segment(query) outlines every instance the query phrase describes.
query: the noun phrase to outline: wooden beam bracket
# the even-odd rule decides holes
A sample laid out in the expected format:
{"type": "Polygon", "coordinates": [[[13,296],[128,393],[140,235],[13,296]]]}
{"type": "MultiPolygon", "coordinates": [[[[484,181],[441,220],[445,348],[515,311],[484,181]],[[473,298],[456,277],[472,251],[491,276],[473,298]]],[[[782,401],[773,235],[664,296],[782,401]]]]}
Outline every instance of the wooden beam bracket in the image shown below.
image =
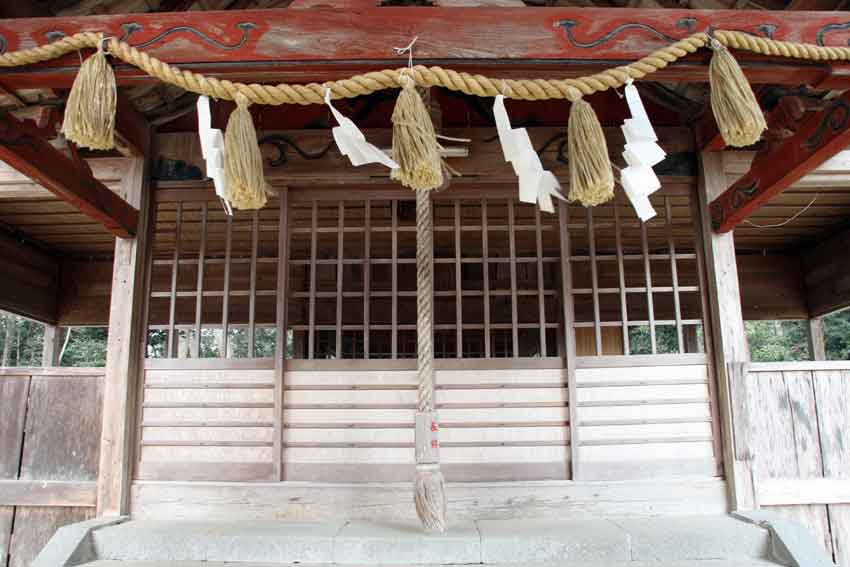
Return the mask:
{"type": "Polygon", "coordinates": [[[104,225],[108,231],[121,238],[132,238],[136,232],[139,212],[93,176],[88,166],[67,156],[55,148],[41,136],[37,127],[27,121],[21,121],[6,112],[0,115],[0,159],[90,217],[104,225]]]}
{"type": "Polygon", "coordinates": [[[729,232],[765,203],[850,145],[850,91],[829,102],[826,107],[803,120],[794,134],[779,141],[772,147],[756,156],[749,171],[711,202],[710,207],[713,230],[722,233],[729,232]]]}

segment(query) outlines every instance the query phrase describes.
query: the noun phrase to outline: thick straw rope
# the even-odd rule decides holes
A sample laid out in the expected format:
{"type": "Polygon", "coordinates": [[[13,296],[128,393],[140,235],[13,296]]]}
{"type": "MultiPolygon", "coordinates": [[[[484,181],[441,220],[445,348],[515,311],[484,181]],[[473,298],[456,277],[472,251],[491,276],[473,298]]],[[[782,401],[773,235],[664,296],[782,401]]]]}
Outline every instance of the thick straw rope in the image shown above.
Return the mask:
{"type": "Polygon", "coordinates": [[[434,412],[434,381],[432,323],[433,301],[433,232],[430,191],[421,189],[416,191],[416,228],[417,242],[416,255],[417,277],[417,342],[418,364],[418,412],[434,412]]]}
{"type": "MultiPolygon", "coordinates": [[[[417,85],[424,87],[438,86],[472,95],[493,97],[506,91],[511,93],[511,98],[526,100],[567,99],[572,101],[593,93],[623,86],[629,78],[640,79],[708,45],[709,34],[698,32],[627,65],[616,67],[593,75],[570,79],[501,79],[455,71],[436,66],[414,66],[412,72],[417,85]]],[[[110,54],[158,79],[189,91],[221,99],[234,100],[237,93],[241,93],[253,103],[270,105],[293,104],[323,104],[325,89],[330,89],[333,99],[361,96],[383,89],[398,88],[400,72],[411,72],[407,69],[388,69],[357,75],[350,78],[322,83],[269,85],[237,83],[183,70],[163,62],[116,38],[109,38],[106,42],[110,54]]],[[[713,32],[715,39],[727,47],[771,56],[818,61],[850,61],[850,47],[828,47],[769,39],[735,31],[718,30],[713,32]]],[[[45,45],[0,55],[0,67],[16,67],[54,59],[84,48],[96,48],[102,42],[102,33],[82,32],[45,45]]]]}

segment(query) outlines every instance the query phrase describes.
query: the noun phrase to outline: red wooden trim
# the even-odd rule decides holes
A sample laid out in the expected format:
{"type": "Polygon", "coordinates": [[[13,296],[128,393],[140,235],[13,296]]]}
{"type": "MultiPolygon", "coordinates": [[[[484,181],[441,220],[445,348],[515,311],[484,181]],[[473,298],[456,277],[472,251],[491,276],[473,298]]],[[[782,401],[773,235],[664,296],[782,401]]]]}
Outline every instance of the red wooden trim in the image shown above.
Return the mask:
{"type": "Polygon", "coordinates": [[[715,152],[724,150],[726,146],[713,115],[709,107],[703,115],[696,129],[697,145],[703,151],[715,152]]]}
{"type": "Polygon", "coordinates": [[[88,167],[73,160],[54,148],[38,134],[38,129],[29,122],[19,120],[8,114],[0,114],[0,159],[41,185],[85,214],[104,225],[108,231],[119,237],[125,238],[132,237],[136,232],[138,220],[138,211],[114,193],[94,177],[88,167]]]}
{"type": "MultiPolygon", "coordinates": [[[[485,71],[495,75],[514,76],[555,72],[564,77],[593,72],[629,61],[695,32],[713,27],[742,30],[779,39],[831,45],[847,45],[850,17],[846,12],[794,12],[593,8],[517,8],[357,7],[347,10],[324,8],[134,14],[77,17],[0,20],[0,34],[8,51],[44,44],[62,34],[96,30],[120,38],[169,63],[223,77],[267,82],[322,80],[406,63],[389,48],[407,44],[414,35],[420,37],[414,56],[422,64],[444,64],[470,71],[485,71]]],[[[848,65],[768,59],[741,52],[738,56],[752,82],[819,85],[835,74],[837,83],[850,84],[848,65]]],[[[0,79],[8,88],[68,86],[80,63],[76,53],[58,60],[23,68],[3,69],[0,79]]],[[[653,75],[655,80],[705,81],[710,53],[706,50],[653,75]]],[[[153,80],[138,69],[121,64],[117,73],[120,84],[138,84],[153,80]]]]}
{"type": "Polygon", "coordinates": [[[710,208],[713,226],[717,232],[727,232],[733,229],[762,205],[795,182],[850,145],[850,91],[832,101],[827,107],[808,118],[797,130],[795,134],[785,139],[774,149],[756,156],[750,170],[711,203],[710,208]]]}

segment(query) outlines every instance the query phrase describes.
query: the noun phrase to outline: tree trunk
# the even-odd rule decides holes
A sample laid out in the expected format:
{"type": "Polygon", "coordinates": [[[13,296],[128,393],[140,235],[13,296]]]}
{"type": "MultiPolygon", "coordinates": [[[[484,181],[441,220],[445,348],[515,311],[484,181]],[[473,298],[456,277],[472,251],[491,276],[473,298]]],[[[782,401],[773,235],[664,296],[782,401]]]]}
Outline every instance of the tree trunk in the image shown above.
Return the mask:
{"type": "Polygon", "coordinates": [[[13,315],[9,315],[7,318],[7,323],[5,335],[2,362],[0,366],[5,367],[11,366],[12,360],[13,346],[16,342],[17,324],[17,317],[13,315]]]}

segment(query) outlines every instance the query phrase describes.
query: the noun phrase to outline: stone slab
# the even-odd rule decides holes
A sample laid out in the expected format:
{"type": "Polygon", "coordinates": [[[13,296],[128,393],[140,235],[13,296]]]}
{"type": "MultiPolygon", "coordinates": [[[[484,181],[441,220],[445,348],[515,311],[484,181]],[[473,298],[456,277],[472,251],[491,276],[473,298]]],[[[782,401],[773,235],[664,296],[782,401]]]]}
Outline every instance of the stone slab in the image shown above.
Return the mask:
{"type": "Polygon", "coordinates": [[[764,529],[729,516],[684,516],[686,517],[622,518],[611,518],[614,522],[630,535],[632,559],[638,561],[662,561],[695,559],[699,560],[716,559],[765,559],[769,557],[769,533],[764,529]]]}
{"type": "Polygon", "coordinates": [[[355,564],[382,565],[404,564],[408,565],[433,564],[476,564],[481,562],[481,542],[479,533],[474,523],[468,522],[450,525],[446,533],[425,533],[419,524],[409,523],[384,523],[360,521],[352,521],[346,524],[334,540],[334,563],[349,565],[355,564]]]}
{"type": "Polygon", "coordinates": [[[805,526],[765,509],[755,511],[739,512],[733,514],[743,520],[765,527],[771,531],[771,555],[775,559],[793,567],[835,567],[833,563],[822,546],[805,526]]]}
{"type": "Polygon", "coordinates": [[[607,519],[588,519],[577,520],[543,520],[533,519],[511,520],[482,520],[477,522],[481,535],[482,563],[499,563],[567,561],[585,562],[592,561],[626,561],[631,559],[629,537],[626,531],[607,519]]]}
{"type": "Polygon", "coordinates": [[[119,524],[127,520],[126,516],[114,518],[99,518],[62,526],[58,529],[32,562],[30,567],[61,567],[77,565],[97,558],[90,535],[96,530],[119,524]]]}
{"type": "Polygon", "coordinates": [[[277,563],[329,563],[333,561],[333,539],[343,525],[343,522],[320,523],[292,523],[273,521],[218,522],[155,521],[133,521],[96,531],[93,535],[97,556],[102,559],[172,561],[268,562],[277,563]]]}
{"type": "MultiPolygon", "coordinates": [[[[608,562],[583,562],[529,563],[492,564],[492,567],[778,567],[777,563],[758,560],[686,560],[667,562],[622,561],[608,562]]],[[[184,562],[146,561],[133,561],[97,560],[85,564],[80,567],[237,567],[231,563],[194,561],[184,562]]],[[[281,567],[278,563],[240,563],[238,567],[281,567]]],[[[309,567],[331,567],[332,564],[317,564],[309,567]]],[[[352,565],[348,567],[374,567],[371,565],[352,565]]],[[[438,567],[435,565],[424,565],[420,567],[438,567]]],[[[385,567],[406,567],[399,565],[385,567]]]]}

